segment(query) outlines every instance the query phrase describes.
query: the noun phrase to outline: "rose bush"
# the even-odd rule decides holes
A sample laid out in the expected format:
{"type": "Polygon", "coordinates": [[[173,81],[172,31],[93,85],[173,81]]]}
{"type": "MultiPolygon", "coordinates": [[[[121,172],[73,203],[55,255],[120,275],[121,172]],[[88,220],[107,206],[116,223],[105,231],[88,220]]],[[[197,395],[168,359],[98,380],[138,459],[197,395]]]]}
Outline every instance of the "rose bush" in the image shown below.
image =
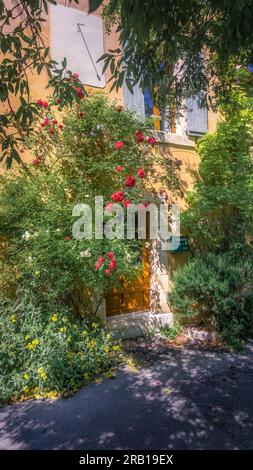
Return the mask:
{"type": "Polygon", "coordinates": [[[50,105],[45,106],[44,101],[38,103],[41,112],[38,124],[26,146],[33,154],[33,161],[17,174],[13,171],[1,177],[0,214],[0,233],[5,245],[5,255],[1,260],[1,285],[12,293],[20,286],[35,293],[38,305],[65,305],[81,315],[96,313],[102,298],[111,287],[117,287],[124,276],[130,279],[138,272],[141,244],[141,240],[123,240],[94,237],[94,228],[90,239],[75,240],[72,235],[72,226],[76,219],[72,214],[73,207],[77,204],[84,203],[90,206],[94,222],[95,196],[104,196],[105,221],[109,221],[114,212],[114,202],[125,208],[133,203],[145,208],[149,202],[158,200],[158,196],[153,187],[157,183],[173,187],[175,191],[179,190],[176,161],[165,167],[164,162],[157,151],[155,138],[149,135],[146,125],[129,112],[120,110],[115,103],[110,104],[105,97],[98,95],[81,100],[76,107],[68,108],[64,116],[54,114],[55,108],[50,105]],[[115,253],[113,260],[106,257],[109,252],[115,253]]]}

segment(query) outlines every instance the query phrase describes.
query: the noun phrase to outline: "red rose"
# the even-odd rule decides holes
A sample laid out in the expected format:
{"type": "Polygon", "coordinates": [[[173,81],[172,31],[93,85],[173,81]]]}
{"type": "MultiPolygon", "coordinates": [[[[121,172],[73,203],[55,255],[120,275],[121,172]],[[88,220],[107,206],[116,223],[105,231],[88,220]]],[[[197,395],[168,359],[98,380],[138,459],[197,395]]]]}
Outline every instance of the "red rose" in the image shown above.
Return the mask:
{"type": "Polygon", "coordinates": [[[138,176],[142,179],[145,177],[145,170],[142,168],[138,169],[138,173],[137,171],[138,176]]]}
{"type": "Polygon", "coordinates": [[[55,125],[59,123],[58,122],[55,118],[53,121],[53,125],[54,123],[55,125]]]}
{"type": "Polygon", "coordinates": [[[61,131],[63,127],[63,125],[61,124],[59,124],[58,127],[61,131]]]}
{"type": "Polygon", "coordinates": [[[105,208],[106,212],[112,212],[113,210],[114,204],[112,202],[108,202],[105,204],[105,208]]]}
{"type": "Polygon", "coordinates": [[[44,127],[50,124],[50,122],[49,118],[45,118],[43,122],[41,123],[41,127],[44,127]]]}
{"type": "Polygon", "coordinates": [[[117,104],[116,109],[118,112],[122,112],[124,108],[122,105],[118,105],[117,104]]]}
{"type": "Polygon", "coordinates": [[[36,166],[40,164],[42,160],[42,158],[40,157],[37,158],[32,161],[32,163],[35,167],[36,166]]]}
{"type": "Polygon", "coordinates": [[[71,237],[70,236],[67,236],[63,239],[66,241],[70,241],[71,239],[71,237]]]}
{"type": "Polygon", "coordinates": [[[136,133],[136,137],[138,142],[143,142],[144,140],[144,136],[142,132],[141,131],[137,131],[136,133]]]}
{"type": "Polygon", "coordinates": [[[148,137],[147,142],[151,145],[155,145],[157,141],[154,137],[148,137]]]}
{"type": "Polygon", "coordinates": [[[52,136],[55,132],[54,128],[50,128],[49,131],[49,132],[52,136]]]}
{"type": "Polygon", "coordinates": [[[80,112],[79,115],[80,118],[82,118],[86,115],[85,114],[84,112],[80,112]]]}
{"type": "Polygon", "coordinates": [[[60,104],[61,103],[61,99],[59,98],[57,98],[56,101],[57,104],[60,104]]]}
{"type": "Polygon", "coordinates": [[[114,260],[115,254],[114,252],[113,252],[108,252],[107,255],[108,259],[112,260],[113,258],[114,260]]]}
{"type": "Polygon", "coordinates": [[[109,269],[105,269],[105,275],[108,276],[112,274],[110,270],[109,269]]]}
{"type": "Polygon", "coordinates": [[[43,102],[42,106],[44,107],[42,108],[47,108],[49,106],[47,101],[43,102]]]}
{"type": "Polygon", "coordinates": [[[43,100],[39,99],[38,98],[37,103],[39,106],[43,106],[43,100]]]}
{"type": "Polygon", "coordinates": [[[124,142],[120,141],[119,141],[115,143],[114,146],[115,149],[120,149],[125,146],[124,142]]]}
{"type": "Polygon", "coordinates": [[[115,202],[117,203],[118,202],[122,202],[124,198],[124,193],[122,191],[119,191],[115,192],[115,193],[111,195],[111,199],[115,202]]]}
{"type": "Polygon", "coordinates": [[[117,264],[117,262],[113,259],[112,259],[109,264],[109,268],[112,270],[114,270],[116,268],[117,264]]]}
{"type": "Polygon", "coordinates": [[[136,183],[135,177],[134,177],[130,175],[126,177],[125,182],[126,187],[134,187],[136,183]]]}
{"type": "Polygon", "coordinates": [[[105,259],[104,257],[99,257],[97,262],[95,266],[96,269],[99,269],[103,263],[104,263],[105,259]]]}
{"type": "Polygon", "coordinates": [[[118,165],[116,168],[117,173],[118,172],[122,172],[123,169],[121,165],[118,165]]]}
{"type": "Polygon", "coordinates": [[[125,200],[123,203],[123,207],[126,208],[131,205],[132,205],[132,202],[129,200],[125,200]]]}

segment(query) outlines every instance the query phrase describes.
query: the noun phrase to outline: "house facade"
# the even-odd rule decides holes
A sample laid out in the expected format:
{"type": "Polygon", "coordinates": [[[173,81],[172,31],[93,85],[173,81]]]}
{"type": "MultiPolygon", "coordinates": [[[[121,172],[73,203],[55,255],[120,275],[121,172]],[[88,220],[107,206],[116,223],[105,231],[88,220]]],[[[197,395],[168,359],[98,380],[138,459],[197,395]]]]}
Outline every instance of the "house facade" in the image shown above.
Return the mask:
{"type": "MultiPolygon", "coordinates": [[[[103,74],[103,61],[96,62],[102,55],[111,49],[119,48],[117,28],[112,29],[111,34],[106,34],[100,7],[94,14],[88,15],[88,0],[79,0],[79,4],[72,3],[70,8],[65,6],[65,0],[58,0],[57,5],[51,5],[49,13],[46,17],[42,34],[45,45],[49,46],[52,58],[59,62],[66,56],[68,67],[71,71],[79,74],[80,79],[87,89],[93,92],[103,92],[112,100],[117,100],[118,104],[142,117],[153,116],[154,128],[154,133],[164,158],[174,158],[182,161],[180,175],[185,192],[191,189],[198,170],[199,159],[195,147],[195,140],[206,133],[215,131],[217,116],[212,112],[198,107],[197,102],[193,99],[186,103],[188,110],[173,123],[173,128],[159,118],[159,111],[155,107],[148,92],[141,90],[137,84],[132,95],[124,84],[121,89],[111,91],[110,73],[108,69],[103,74]]],[[[141,276],[136,277],[136,281],[130,283],[126,281],[121,290],[115,290],[109,293],[101,305],[99,314],[103,319],[120,315],[129,314],[133,315],[138,312],[151,312],[165,314],[169,314],[168,295],[170,289],[173,270],[180,265],[184,263],[189,255],[187,251],[176,252],[160,251],[158,242],[152,241],[149,245],[144,247],[142,255],[143,271],[141,276]]],[[[43,71],[40,75],[32,77],[31,84],[31,94],[35,100],[46,97],[48,93],[46,89],[47,78],[43,71]]],[[[170,201],[169,188],[164,188],[166,197],[169,201],[178,203],[183,210],[185,206],[184,197],[170,201]]]]}

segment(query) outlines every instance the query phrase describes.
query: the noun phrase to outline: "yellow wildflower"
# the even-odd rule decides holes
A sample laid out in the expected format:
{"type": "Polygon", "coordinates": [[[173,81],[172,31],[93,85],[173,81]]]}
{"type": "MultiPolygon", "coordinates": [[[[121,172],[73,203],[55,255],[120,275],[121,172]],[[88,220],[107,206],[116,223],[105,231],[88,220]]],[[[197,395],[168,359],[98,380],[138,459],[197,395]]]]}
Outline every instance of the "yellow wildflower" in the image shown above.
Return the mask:
{"type": "Polygon", "coordinates": [[[36,271],[35,274],[36,277],[40,276],[40,271],[36,271]]]}
{"type": "Polygon", "coordinates": [[[58,320],[58,316],[56,313],[51,316],[51,321],[57,322],[56,321],[58,320]]]}
{"type": "Polygon", "coordinates": [[[66,327],[61,327],[59,331],[62,333],[65,333],[67,329],[66,327]]]}
{"type": "Polygon", "coordinates": [[[24,339],[27,341],[30,339],[30,335],[26,335],[24,339]]]}
{"type": "Polygon", "coordinates": [[[47,379],[47,375],[44,369],[42,368],[44,367],[40,367],[39,369],[38,367],[38,373],[40,377],[42,380],[46,380],[47,379]]]}
{"type": "Polygon", "coordinates": [[[119,347],[121,346],[115,345],[111,348],[115,351],[120,351],[121,348],[119,347]]]}
{"type": "Polygon", "coordinates": [[[25,373],[23,376],[25,380],[29,380],[30,377],[29,374],[25,373]]]}
{"type": "Polygon", "coordinates": [[[104,349],[104,352],[108,353],[109,351],[109,347],[107,345],[104,349]]]}
{"type": "Polygon", "coordinates": [[[10,318],[10,320],[14,325],[17,321],[17,319],[16,315],[12,315],[10,318]]]}
{"type": "Polygon", "coordinates": [[[23,390],[27,395],[29,392],[29,387],[28,386],[24,386],[23,389],[23,390]]]}
{"type": "Polygon", "coordinates": [[[37,346],[39,343],[40,342],[36,339],[33,340],[33,341],[27,344],[27,348],[30,350],[35,351],[37,346]]]}

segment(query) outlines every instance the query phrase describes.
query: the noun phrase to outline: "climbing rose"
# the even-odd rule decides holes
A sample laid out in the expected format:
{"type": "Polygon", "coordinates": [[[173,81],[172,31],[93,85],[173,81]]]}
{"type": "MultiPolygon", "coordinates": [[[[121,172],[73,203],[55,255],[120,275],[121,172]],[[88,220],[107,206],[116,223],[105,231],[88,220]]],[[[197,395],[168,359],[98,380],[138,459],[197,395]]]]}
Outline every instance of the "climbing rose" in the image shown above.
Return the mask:
{"type": "Polygon", "coordinates": [[[45,108],[47,108],[49,106],[47,101],[44,101],[40,99],[38,101],[37,99],[37,104],[42,107],[45,108]]]}
{"type": "Polygon", "coordinates": [[[105,259],[104,257],[99,257],[97,262],[95,266],[96,269],[99,269],[103,263],[104,263],[105,259]]]}
{"type": "Polygon", "coordinates": [[[84,98],[85,94],[82,92],[81,88],[78,88],[74,87],[75,90],[79,99],[80,99],[84,98]]]}
{"type": "Polygon", "coordinates": [[[123,169],[121,165],[118,165],[116,168],[117,173],[118,172],[122,172],[123,169]]]}
{"type": "Polygon", "coordinates": [[[63,239],[66,241],[70,241],[71,239],[71,237],[70,236],[67,236],[63,239]]]}
{"type": "Polygon", "coordinates": [[[115,149],[122,149],[120,148],[124,147],[124,142],[120,141],[119,141],[115,143],[114,146],[115,149]]]}
{"type": "Polygon", "coordinates": [[[142,179],[145,177],[145,170],[142,168],[138,169],[138,173],[137,171],[138,176],[142,179]]]}
{"type": "Polygon", "coordinates": [[[42,160],[42,158],[40,157],[37,158],[32,161],[32,163],[35,167],[36,166],[40,164],[42,160]]]}
{"type": "Polygon", "coordinates": [[[115,202],[117,202],[115,203],[119,202],[123,201],[124,197],[124,193],[122,191],[119,191],[115,192],[115,193],[111,195],[111,199],[115,202]]]}
{"type": "Polygon", "coordinates": [[[105,275],[108,276],[112,274],[110,270],[109,269],[105,269],[105,275]]]}
{"type": "Polygon", "coordinates": [[[49,131],[51,135],[53,135],[55,131],[54,128],[50,128],[49,131]]]}
{"type": "Polygon", "coordinates": [[[112,212],[113,210],[114,204],[112,202],[108,202],[105,204],[105,208],[106,212],[112,212]]]}
{"type": "Polygon", "coordinates": [[[136,137],[138,142],[143,142],[144,140],[144,136],[142,132],[141,131],[137,131],[136,133],[136,137]]]}
{"type": "Polygon", "coordinates": [[[157,141],[154,137],[148,137],[147,142],[151,145],[155,145],[157,141]]]}
{"type": "Polygon", "coordinates": [[[115,254],[114,252],[113,252],[108,252],[107,255],[108,259],[112,260],[113,258],[114,260],[115,254]]]}
{"type": "Polygon", "coordinates": [[[43,122],[41,123],[41,127],[44,127],[50,124],[50,122],[49,118],[45,118],[43,122]]]}
{"type": "Polygon", "coordinates": [[[126,208],[132,204],[133,203],[129,200],[125,200],[123,203],[123,207],[126,208]]]}
{"type": "Polygon", "coordinates": [[[109,268],[112,270],[114,270],[115,269],[117,264],[115,260],[113,259],[112,259],[109,264],[109,268]]]}
{"type": "Polygon", "coordinates": [[[54,123],[55,125],[59,123],[58,122],[55,118],[53,121],[53,125],[54,123]]]}
{"type": "Polygon", "coordinates": [[[85,114],[84,112],[80,112],[79,115],[80,118],[82,118],[86,115],[85,114]]]}
{"type": "Polygon", "coordinates": [[[128,187],[134,187],[136,183],[136,181],[134,177],[130,175],[131,176],[127,176],[125,180],[125,185],[128,187]]]}
{"type": "Polygon", "coordinates": [[[147,207],[145,203],[139,203],[137,206],[137,208],[143,210],[147,208],[145,207],[147,207]]]}
{"type": "Polygon", "coordinates": [[[57,98],[56,101],[57,104],[60,104],[61,103],[61,99],[59,98],[57,98]]]}

